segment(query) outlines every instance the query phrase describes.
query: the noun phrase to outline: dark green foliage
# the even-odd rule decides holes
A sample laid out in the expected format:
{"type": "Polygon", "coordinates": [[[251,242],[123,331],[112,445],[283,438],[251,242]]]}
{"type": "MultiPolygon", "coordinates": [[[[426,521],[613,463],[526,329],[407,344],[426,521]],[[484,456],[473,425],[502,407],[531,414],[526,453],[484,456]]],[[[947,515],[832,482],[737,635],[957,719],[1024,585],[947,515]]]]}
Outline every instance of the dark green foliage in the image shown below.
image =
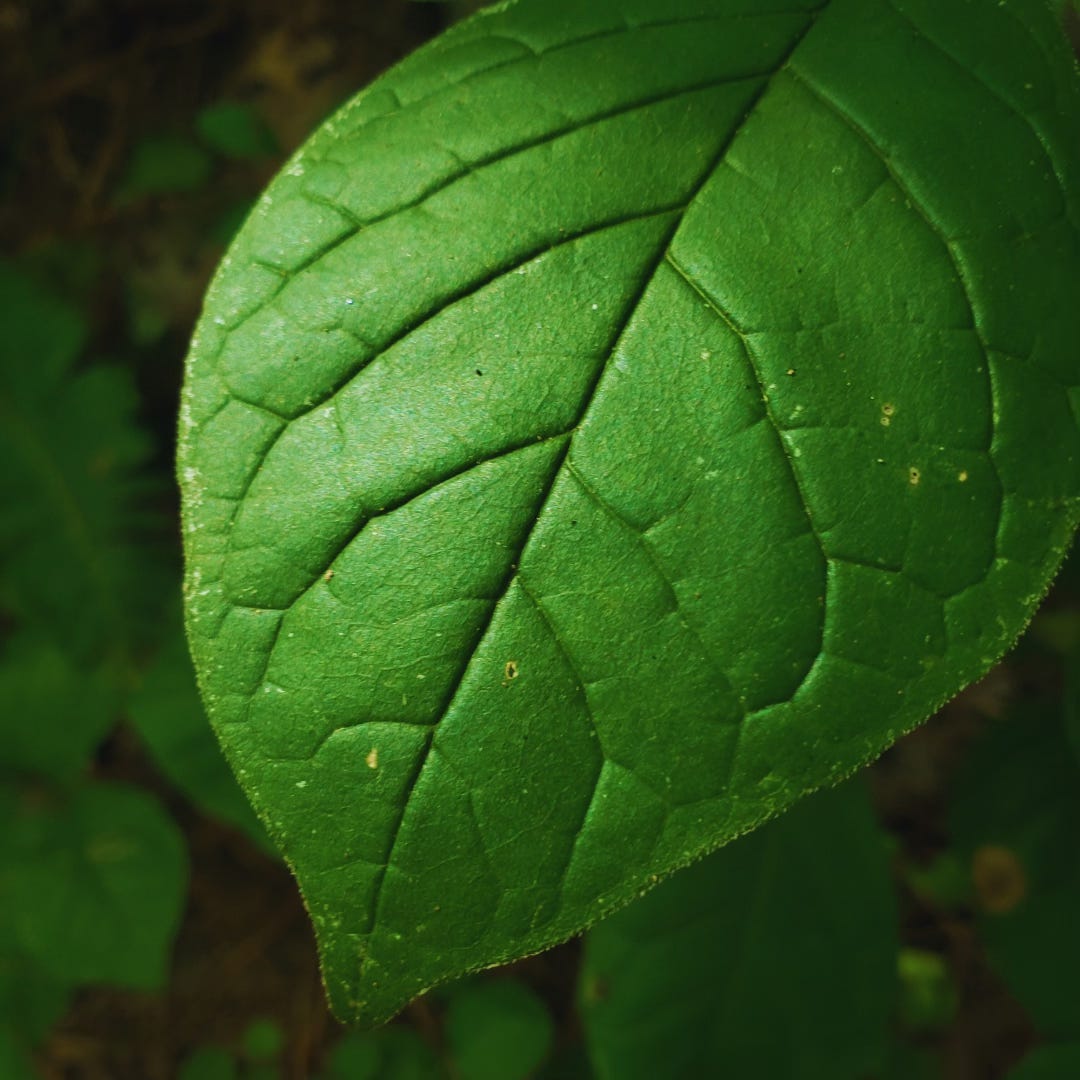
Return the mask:
{"type": "Polygon", "coordinates": [[[970,868],[976,902],[981,911],[980,930],[992,962],[1030,1014],[1041,1036],[1054,1040],[1080,1040],[1080,861],[1075,856],[1080,835],[1080,766],[1070,751],[1058,709],[1027,707],[1001,723],[974,748],[958,788],[952,810],[953,834],[957,849],[970,868]]]}
{"type": "Polygon", "coordinates": [[[445,1023],[448,1048],[460,1080],[525,1080],[533,1075],[549,1054],[552,1037],[552,1022],[545,1006],[527,987],[509,978],[484,982],[466,983],[455,988],[449,997],[445,1023]]]}
{"type": "Polygon", "coordinates": [[[232,1056],[222,1049],[214,1047],[203,1047],[190,1056],[182,1065],[179,1071],[178,1080],[235,1080],[237,1073],[236,1065],[232,1056]]]}
{"type": "Polygon", "coordinates": [[[0,983],[0,1027],[26,1052],[63,1012],[74,988],[90,982],[154,989],[164,984],[186,888],[187,856],[178,829],[156,801],[143,791],[89,780],[93,755],[120,718],[168,582],[147,470],[153,444],[135,419],[136,399],[131,375],[121,366],[85,362],[86,324],[81,311],[17,267],[0,263],[0,316],[6,336],[0,379],[0,502],[0,710],[0,983]]]}
{"type": "MultiPolygon", "coordinates": [[[[226,369],[240,392],[203,428],[207,492],[261,460],[263,477],[237,516],[230,587],[258,589],[266,561],[356,606],[285,622],[256,736],[289,757],[330,722],[348,729],[360,679],[388,707],[377,741],[326,768],[279,760],[271,819],[316,831],[325,847],[327,896],[353,901],[356,855],[401,812],[393,860],[369,851],[388,897],[372,974],[399,944],[438,973],[505,958],[519,949],[483,939],[491,920],[533,949],[794,797],[817,768],[832,775],[863,759],[978,670],[1011,639],[1039,601],[1076,489],[1076,83],[1037,1],[744,3],[750,17],[721,43],[678,24],[558,45],[615,6],[526,0],[409,58],[294,159],[271,193],[275,203],[253,204],[278,155],[273,98],[246,69],[248,43],[237,37],[234,70],[199,101],[177,89],[172,113],[117,133],[83,128],[93,63],[16,90],[16,107],[71,88],[78,107],[41,124],[49,148],[67,131],[86,189],[72,198],[72,228],[34,211],[13,260],[0,260],[0,1078],[91,1075],[266,1080],[941,1079],[1001,980],[1017,1034],[982,1065],[997,1080],[1072,1080],[1079,1074],[1080,572],[1068,565],[1026,645],[988,686],[915,738],[914,799],[899,815],[889,758],[871,774],[883,831],[857,782],[816,796],[657,886],[574,946],[448,983],[376,1032],[343,1032],[323,1013],[301,906],[264,855],[271,844],[210,736],[178,621],[170,413],[183,339],[211,261],[256,204],[200,335],[209,351],[226,320],[226,369]],[[373,356],[358,394],[323,423],[291,418],[337,363],[373,356]],[[406,707],[439,718],[439,675],[463,660],[490,610],[489,639],[436,733],[394,726],[406,707]],[[948,799],[919,772],[957,757],[957,733],[989,727],[948,799]],[[310,566],[289,563],[374,512],[367,548],[310,566]],[[370,508],[319,518],[336,482],[372,484],[370,508]],[[319,679],[306,713],[279,712],[292,673],[319,679]],[[710,737],[716,722],[746,707],[738,753],[710,737]],[[779,700],[825,634],[799,708],[779,700]],[[409,816],[394,784],[426,753],[409,816]],[[256,881],[251,920],[223,889],[256,881]],[[859,48],[831,51],[837,24],[860,28],[859,48]],[[932,597],[966,583],[941,627],[932,597]],[[326,449],[339,436],[354,449],[337,470],[326,449]],[[532,525],[539,484],[552,483],[545,518],[532,525]],[[248,425],[241,399],[280,411],[248,425]],[[152,1067],[130,1064],[134,1046],[152,1046],[152,1067]],[[733,648],[728,671],[701,642],[733,648]],[[106,169],[87,156],[106,134],[106,169]]],[[[294,40],[265,30],[274,62],[308,77],[294,40]]],[[[208,536],[232,499],[193,506],[186,522],[208,536]]],[[[106,58],[103,108],[136,54],[106,58]]],[[[243,660],[252,640],[223,638],[222,671],[243,660]]],[[[0,49],[35,5],[16,5],[0,27],[0,49]]],[[[244,769],[252,728],[232,732],[244,769]]],[[[655,19],[652,3],[625,0],[639,21],[655,19]]],[[[345,972],[365,954],[346,935],[345,972]]]]}
{"type": "Polygon", "coordinates": [[[862,781],[815,795],[779,820],[692,866],[588,933],[580,999],[590,1048],[600,1078],[622,1080],[718,1075],[783,1077],[789,1080],[855,1080],[878,1073],[887,1057],[890,1021],[895,1009],[897,960],[895,900],[889,887],[886,849],[871,815],[862,781]]]}
{"type": "Polygon", "coordinates": [[[179,618],[175,618],[157,655],[142,674],[128,704],[129,716],[163,773],[194,802],[211,815],[236,826],[267,852],[274,852],[250,805],[241,793],[218,748],[207,736],[207,722],[198,693],[190,658],[179,624],[179,618]]]}
{"type": "Polygon", "coordinates": [[[1070,1080],[1080,1074],[1080,1044],[1043,1047],[1037,1050],[1008,1075],[1008,1080],[1070,1080]]]}
{"type": "Polygon", "coordinates": [[[119,366],[78,364],[85,337],[80,314],[7,266],[0,266],[0,316],[11,335],[0,377],[0,446],[6,466],[0,476],[0,495],[7,509],[0,525],[0,604],[18,632],[29,636],[28,649],[50,643],[86,672],[103,667],[120,679],[134,638],[145,625],[145,602],[156,603],[161,591],[161,570],[147,541],[153,538],[144,515],[146,486],[142,468],[151,450],[148,438],[134,422],[135,398],[131,376],[119,366]]]}
{"type": "Polygon", "coordinates": [[[233,101],[221,101],[204,109],[197,117],[196,124],[198,132],[205,143],[226,157],[243,159],[263,157],[277,153],[279,149],[273,137],[255,110],[249,105],[233,101]]]}
{"type": "Polygon", "coordinates": [[[374,1033],[353,1033],[345,1036],[332,1053],[326,1080],[440,1080],[445,1074],[431,1050],[414,1031],[398,1027],[390,1027],[374,1033]]]}
{"type": "Polygon", "coordinates": [[[188,137],[176,135],[161,135],[147,138],[135,148],[126,174],[117,191],[117,201],[123,203],[146,197],[188,192],[202,188],[209,180],[213,171],[213,159],[205,149],[188,137]]]}
{"type": "Polygon", "coordinates": [[[50,978],[72,984],[102,982],[141,988],[159,988],[166,980],[170,948],[183,903],[186,869],[184,845],[176,826],[155,801],[139,791],[114,785],[94,784],[53,796],[30,790],[17,793],[4,787],[0,809],[5,828],[0,844],[0,905],[9,914],[13,946],[50,978]]]}

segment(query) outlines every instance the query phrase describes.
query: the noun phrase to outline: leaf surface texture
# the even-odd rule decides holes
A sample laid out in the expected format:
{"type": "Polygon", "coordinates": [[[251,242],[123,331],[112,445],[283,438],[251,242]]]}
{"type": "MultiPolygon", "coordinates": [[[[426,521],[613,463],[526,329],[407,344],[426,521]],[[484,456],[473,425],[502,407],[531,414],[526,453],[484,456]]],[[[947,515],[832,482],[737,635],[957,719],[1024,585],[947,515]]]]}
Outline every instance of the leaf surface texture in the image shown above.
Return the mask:
{"type": "Polygon", "coordinates": [[[546,948],[627,902],[654,881],[862,765],[989,666],[1017,636],[1046,588],[1077,522],[1078,85],[1062,33],[1043,4],[910,0],[599,2],[520,1],[470,19],[392,70],[324,125],[272,183],[221,266],[191,349],[181,421],[189,632],[208,710],[231,762],[301,882],[319,937],[328,989],[339,1016],[376,1022],[440,979],[546,948]]]}

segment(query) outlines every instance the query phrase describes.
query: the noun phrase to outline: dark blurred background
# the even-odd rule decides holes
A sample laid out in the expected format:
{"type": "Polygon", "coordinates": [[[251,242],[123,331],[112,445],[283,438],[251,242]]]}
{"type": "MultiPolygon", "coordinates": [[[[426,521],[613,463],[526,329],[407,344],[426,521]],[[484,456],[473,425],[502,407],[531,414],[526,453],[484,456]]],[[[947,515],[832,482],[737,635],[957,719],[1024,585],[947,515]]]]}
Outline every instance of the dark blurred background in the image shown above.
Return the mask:
{"type": "Polygon", "coordinates": [[[113,354],[138,350],[142,398],[167,448],[182,355],[210,273],[247,207],[284,158],[334,108],[394,61],[443,27],[452,13],[441,4],[376,0],[1,0],[0,15],[0,231],[3,252],[47,263],[57,282],[90,297],[91,336],[113,354]]]}

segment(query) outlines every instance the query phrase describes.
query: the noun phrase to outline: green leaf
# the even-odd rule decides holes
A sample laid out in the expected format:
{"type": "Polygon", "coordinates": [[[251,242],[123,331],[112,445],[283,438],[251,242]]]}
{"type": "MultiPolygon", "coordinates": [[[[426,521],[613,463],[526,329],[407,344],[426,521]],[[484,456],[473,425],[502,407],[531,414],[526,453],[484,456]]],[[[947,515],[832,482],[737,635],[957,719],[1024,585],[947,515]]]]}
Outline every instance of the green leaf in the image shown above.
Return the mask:
{"type": "MultiPolygon", "coordinates": [[[[0,940],[0,1029],[9,1028],[24,1045],[33,1046],[43,1040],[50,1029],[66,1011],[71,996],[70,988],[64,981],[48,976],[36,965],[11,947],[11,942],[6,939],[12,928],[8,926],[0,930],[5,940],[0,940]]],[[[0,1077],[9,1075],[0,1069],[0,1077]]],[[[5,923],[10,919],[5,911],[5,923]]]]}
{"type": "Polygon", "coordinates": [[[0,837],[0,903],[16,946],[46,974],[69,985],[104,982],[143,989],[163,985],[186,892],[186,855],[180,831],[154,800],[142,792],[117,785],[93,784],[56,801],[27,790],[21,796],[9,787],[0,787],[0,818],[5,822],[0,837]]]}
{"type": "MultiPolygon", "coordinates": [[[[0,1077],[11,1080],[36,1074],[29,1064],[29,1055],[66,1011],[71,997],[70,981],[46,973],[36,961],[25,953],[20,944],[15,920],[0,882],[0,1015],[0,1077]]],[[[4,829],[10,828],[9,789],[0,788],[0,809],[4,814],[4,829]]]]}
{"type": "Polygon", "coordinates": [[[133,543],[129,522],[138,490],[134,472],[148,457],[148,439],[129,422],[135,396],[127,372],[98,366],[66,381],[40,410],[17,410],[0,395],[0,451],[7,466],[0,482],[0,495],[11,510],[0,524],[0,602],[21,624],[44,627],[72,656],[88,660],[125,645],[131,628],[131,614],[141,601],[138,591],[147,585],[136,576],[149,560],[133,543]]]}
{"type": "Polygon", "coordinates": [[[466,983],[456,988],[450,998],[445,1023],[447,1043],[460,1080],[526,1080],[539,1068],[550,1050],[553,1034],[552,1020],[543,1002],[524,984],[510,979],[493,979],[466,983]]]}
{"type": "Polygon", "coordinates": [[[356,1032],[348,1034],[334,1047],[325,1080],[439,1080],[444,1075],[432,1051],[413,1030],[403,1027],[389,1027],[376,1033],[356,1032]]]}
{"type": "Polygon", "coordinates": [[[179,789],[208,814],[234,826],[267,851],[274,850],[247,800],[243,796],[210,731],[198,693],[188,651],[182,635],[177,627],[166,636],[162,649],[143,675],[129,702],[130,719],[148,746],[159,768],[179,789]]]}
{"type": "Polygon", "coordinates": [[[125,204],[147,197],[191,192],[203,187],[208,183],[213,173],[213,162],[208,152],[191,139],[182,136],[162,134],[147,137],[137,144],[116,192],[116,202],[125,204]]]}
{"type": "Polygon", "coordinates": [[[904,948],[899,955],[900,997],[897,1010],[904,1029],[917,1034],[945,1031],[952,1022],[956,1012],[956,992],[946,963],[939,954],[920,949],[904,948]]]}
{"type": "Polygon", "coordinates": [[[220,101],[202,110],[196,120],[197,130],[204,141],[211,147],[227,157],[240,159],[264,157],[278,152],[277,143],[259,114],[251,105],[233,101],[220,101]]]}
{"type": "Polygon", "coordinates": [[[266,1018],[253,1021],[245,1030],[242,1041],[245,1057],[250,1061],[271,1061],[279,1056],[284,1044],[284,1035],[276,1021],[266,1018]]]}
{"type": "Polygon", "coordinates": [[[130,375],[119,368],[98,365],[75,372],[72,368],[82,337],[58,300],[50,307],[40,297],[32,306],[29,318],[45,320],[39,327],[21,326],[21,316],[13,318],[17,350],[0,369],[0,495],[6,512],[0,520],[0,606],[8,620],[48,638],[74,663],[90,668],[104,661],[117,663],[127,651],[135,632],[144,628],[146,609],[156,603],[161,575],[149,537],[151,524],[144,507],[147,488],[141,473],[153,449],[150,440],[134,421],[136,398],[130,375]]]}
{"type": "Polygon", "coordinates": [[[0,1026],[0,1074],[9,1080],[36,1080],[40,1075],[34,1067],[30,1057],[24,1046],[18,1040],[15,1033],[0,1026]]]}
{"type": "Polygon", "coordinates": [[[0,259],[0,318],[5,329],[2,354],[7,362],[0,366],[0,393],[10,396],[23,405],[44,399],[69,371],[85,345],[87,334],[85,321],[78,309],[42,286],[10,262],[0,259]]]}
{"type": "Polygon", "coordinates": [[[856,1080],[879,1071],[888,1050],[888,1024],[895,996],[897,960],[896,915],[884,842],[875,825],[863,785],[855,782],[817,795],[780,820],[691,867],[588,933],[582,979],[582,1010],[591,1054],[600,1078],[740,1076],[784,1077],[793,1080],[856,1080]]]}
{"type": "Polygon", "coordinates": [[[297,875],[316,926],[331,1003],[341,1018],[379,1021],[440,980],[550,946],[627,903],[656,881],[865,763],[987,668],[1017,638],[1059,564],[1078,518],[1077,343],[1080,85],[1059,27],[1042,0],[673,0],[658,15],[654,0],[518,0],[463,23],[388,73],[322,127],[276,179],[239,234],[213,284],[189,356],[181,419],[188,626],[205,701],[227,755],[297,875]]]}
{"type": "Polygon", "coordinates": [[[120,676],[113,666],[105,665],[86,671],[49,640],[21,633],[6,643],[0,661],[0,767],[0,772],[49,776],[62,781],[72,781],[87,765],[94,750],[115,722],[120,702],[120,676]]]}
{"type": "Polygon", "coordinates": [[[595,1080],[595,1074],[583,1044],[577,1039],[558,1048],[537,1075],[537,1080],[595,1080]]]}
{"type": "Polygon", "coordinates": [[[898,1041],[891,1049],[890,1057],[881,1076],[881,1080],[943,1080],[940,1052],[930,1047],[915,1046],[898,1041]]]}
{"type": "Polygon", "coordinates": [[[131,670],[131,655],[157,604],[162,577],[153,532],[158,523],[147,511],[145,467],[153,447],[135,421],[135,393],[129,374],[115,367],[76,367],[86,339],[86,326],[76,310],[15,267],[0,263],[0,310],[5,328],[4,363],[0,364],[0,490],[0,682],[0,770],[40,774],[69,782],[87,765],[93,750],[115,721],[131,670]]]}
{"type": "Polygon", "coordinates": [[[1040,1047],[1031,1052],[1016,1068],[1009,1072],[1007,1080],[1071,1080],[1080,1074],[1080,1043],[1040,1047]]]}
{"type": "Polygon", "coordinates": [[[979,932],[991,962],[1045,1038],[1080,1038],[1080,969],[1080,861],[1076,856],[1080,822],[1080,768],[1072,754],[1057,714],[1031,709],[996,726],[973,750],[955,788],[950,825],[957,850],[968,861],[980,915],[979,932]]]}
{"type": "Polygon", "coordinates": [[[235,1060],[226,1050],[216,1047],[203,1047],[198,1049],[184,1062],[179,1071],[179,1080],[235,1080],[237,1073],[235,1060]]]}

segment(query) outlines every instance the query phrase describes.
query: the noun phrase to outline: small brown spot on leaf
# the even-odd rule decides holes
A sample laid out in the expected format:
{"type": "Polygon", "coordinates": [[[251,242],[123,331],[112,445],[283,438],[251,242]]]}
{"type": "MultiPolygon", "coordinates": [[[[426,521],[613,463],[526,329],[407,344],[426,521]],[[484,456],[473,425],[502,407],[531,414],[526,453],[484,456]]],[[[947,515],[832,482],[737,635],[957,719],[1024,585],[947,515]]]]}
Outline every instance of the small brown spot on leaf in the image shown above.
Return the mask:
{"type": "Polygon", "coordinates": [[[378,769],[378,752],[377,748],[373,747],[366,756],[365,761],[367,765],[370,769],[378,769]]]}
{"type": "Polygon", "coordinates": [[[509,681],[517,678],[519,673],[517,660],[510,660],[506,663],[504,671],[505,679],[509,681]]]}

